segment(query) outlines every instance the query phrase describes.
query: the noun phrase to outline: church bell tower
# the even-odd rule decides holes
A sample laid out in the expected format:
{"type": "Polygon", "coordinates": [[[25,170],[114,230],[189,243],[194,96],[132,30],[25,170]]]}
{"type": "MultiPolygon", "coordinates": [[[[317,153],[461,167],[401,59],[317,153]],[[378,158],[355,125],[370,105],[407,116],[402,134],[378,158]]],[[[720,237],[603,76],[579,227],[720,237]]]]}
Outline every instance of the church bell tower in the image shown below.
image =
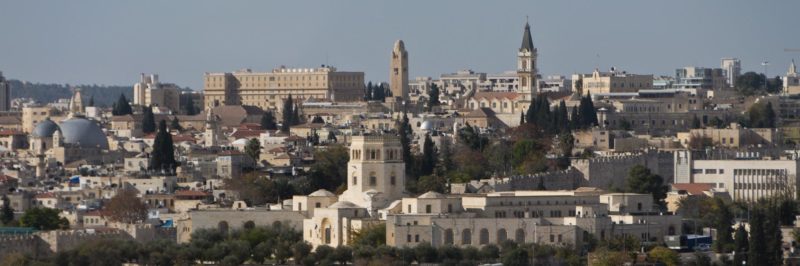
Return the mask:
{"type": "Polygon", "coordinates": [[[518,52],[517,73],[518,79],[519,77],[518,91],[523,97],[523,101],[532,101],[536,93],[538,93],[538,86],[537,75],[538,71],[537,64],[537,50],[533,44],[528,22],[526,22],[521,46],[518,52]]]}

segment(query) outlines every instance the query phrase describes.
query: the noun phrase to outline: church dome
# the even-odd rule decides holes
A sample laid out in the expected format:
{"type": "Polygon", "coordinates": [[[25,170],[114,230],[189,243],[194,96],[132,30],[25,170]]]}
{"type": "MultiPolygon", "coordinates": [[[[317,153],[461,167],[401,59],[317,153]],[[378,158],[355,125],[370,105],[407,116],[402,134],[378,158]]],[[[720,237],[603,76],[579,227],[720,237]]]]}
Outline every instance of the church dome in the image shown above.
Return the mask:
{"type": "Polygon", "coordinates": [[[336,195],[329,191],[324,189],[320,189],[308,195],[311,197],[332,197],[336,196],[336,195]]]}
{"type": "Polygon", "coordinates": [[[434,199],[445,198],[445,196],[441,194],[434,191],[430,191],[428,192],[423,194],[418,197],[418,198],[423,199],[434,199]]]}
{"type": "Polygon", "coordinates": [[[335,209],[341,209],[358,208],[362,208],[353,203],[348,201],[339,201],[329,206],[328,208],[335,209]]]}
{"type": "Polygon", "coordinates": [[[432,121],[428,120],[426,120],[421,124],[420,129],[423,130],[430,131],[434,129],[434,125],[432,121]]]}
{"type": "Polygon", "coordinates": [[[82,117],[75,117],[62,122],[60,128],[64,143],[76,145],[83,148],[95,148],[108,149],[108,141],[106,136],[102,129],[94,122],[82,117]]]}
{"type": "Polygon", "coordinates": [[[32,132],[32,136],[37,137],[52,137],[55,131],[59,130],[59,126],[48,117],[46,119],[37,124],[37,125],[32,132]]]}

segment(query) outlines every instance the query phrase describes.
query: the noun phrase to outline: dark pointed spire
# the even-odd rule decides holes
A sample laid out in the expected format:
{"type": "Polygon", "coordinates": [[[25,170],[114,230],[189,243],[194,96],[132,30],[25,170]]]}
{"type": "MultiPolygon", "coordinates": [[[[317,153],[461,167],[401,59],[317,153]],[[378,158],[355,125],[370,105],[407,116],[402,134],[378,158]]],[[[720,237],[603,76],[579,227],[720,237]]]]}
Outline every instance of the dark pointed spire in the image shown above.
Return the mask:
{"type": "Polygon", "coordinates": [[[520,51],[526,50],[528,51],[532,51],[535,49],[534,48],[530,31],[530,27],[528,22],[526,21],[523,38],[521,48],[520,46],[520,51]]]}

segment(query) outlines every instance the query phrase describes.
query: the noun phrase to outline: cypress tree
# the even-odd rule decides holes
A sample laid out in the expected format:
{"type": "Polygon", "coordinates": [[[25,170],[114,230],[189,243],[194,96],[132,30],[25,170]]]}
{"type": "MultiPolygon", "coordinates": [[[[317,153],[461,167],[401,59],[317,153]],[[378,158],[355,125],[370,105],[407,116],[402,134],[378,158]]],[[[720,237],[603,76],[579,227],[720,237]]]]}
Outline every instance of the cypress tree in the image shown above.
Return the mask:
{"type": "Polygon", "coordinates": [[[293,113],[294,110],[293,105],[292,95],[290,94],[289,94],[287,99],[284,101],[282,113],[282,118],[281,131],[285,133],[289,132],[290,127],[294,116],[293,113]]]}
{"type": "Polygon", "coordinates": [[[434,83],[433,83],[430,90],[429,94],[428,111],[432,111],[433,107],[440,105],[439,98],[440,91],[438,86],[434,83]]]}
{"type": "Polygon", "coordinates": [[[373,100],[373,90],[374,90],[372,82],[371,81],[367,83],[366,88],[364,99],[367,101],[373,100]]]}
{"type": "Polygon", "coordinates": [[[275,118],[272,111],[265,111],[261,118],[260,124],[262,129],[265,130],[275,130],[277,129],[277,125],[275,121],[275,118]]]}
{"type": "Polygon", "coordinates": [[[328,141],[331,142],[337,142],[337,139],[333,131],[329,131],[329,133],[327,137],[328,141]]]}
{"type": "Polygon", "coordinates": [[[750,233],[749,246],[747,256],[747,265],[767,265],[768,259],[766,255],[767,251],[766,248],[767,239],[765,236],[764,231],[765,215],[761,209],[762,208],[754,208],[751,210],[750,227],[750,233]]]}
{"type": "Polygon", "coordinates": [[[14,217],[14,211],[10,206],[10,201],[7,195],[3,195],[2,198],[2,206],[0,210],[0,223],[4,225],[6,225],[13,221],[14,217]]]}
{"type": "Polygon", "coordinates": [[[90,97],[90,98],[88,102],[87,106],[92,107],[96,104],[94,102],[94,98],[93,93],[90,97]]]}
{"type": "Polygon", "coordinates": [[[154,115],[152,111],[152,107],[149,106],[143,109],[142,131],[146,134],[152,133],[156,131],[156,127],[154,115]]]}
{"type": "Polygon", "coordinates": [[[776,114],[774,110],[771,102],[767,102],[764,113],[764,117],[765,121],[764,123],[766,127],[771,128],[775,128],[776,126],[776,114]]]}
{"type": "Polygon", "coordinates": [[[570,119],[570,125],[573,130],[578,129],[581,127],[580,124],[580,119],[578,111],[578,107],[574,106],[573,106],[570,119]]]}
{"type": "Polygon", "coordinates": [[[558,119],[559,131],[559,133],[565,133],[570,132],[570,124],[569,115],[567,109],[566,104],[564,100],[561,100],[559,104],[557,115],[558,119]]]}
{"type": "Polygon", "coordinates": [[[525,112],[521,112],[520,115],[520,125],[524,124],[525,122],[525,112]]]}
{"type": "Polygon", "coordinates": [[[176,116],[171,120],[170,129],[175,130],[183,130],[182,126],[181,126],[177,116],[176,116]]]}
{"type": "Polygon", "coordinates": [[[292,119],[291,117],[292,122],[292,126],[301,124],[302,120],[300,116],[300,109],[298,104],[295,104],[292,113],[292,119]]]}
{"type": "Polygon", "coordinates": [[[742,261],[746,261],[746,254],[749,248],[749,242],[747,232],[744,227],[741,225],[737,227],[735,234],[735,247],[734,251],[736,252],[733,259],[734,265],[742,265],[742,261]]]}
{"type": "Polygon", "coordinates": [[[113,105],[112,114],[116,116],[123,115],[128,115],[133,113],[132,108],[129,103],[124,94],[120,94],[120,97],[119,97],[117,102],[113,105]]]}
{"type": "Polygon", "coordinates": [[[428,175],[432,174],[434,169],[435,169],[438,156],[435,145],[431,138],[427,133],[424,141],[422,158],[420,168],[420,176],[428,175]]]}
{"type": "Polygon", "coordinates": [[[154,141],[153,148],[150,159],[150,170],[166,170],[173,173],[177,165],[174,154],[174,149],[172,137],[167,128],[166,121],[161,120],[159,124],[159,129],[154,141]]]}

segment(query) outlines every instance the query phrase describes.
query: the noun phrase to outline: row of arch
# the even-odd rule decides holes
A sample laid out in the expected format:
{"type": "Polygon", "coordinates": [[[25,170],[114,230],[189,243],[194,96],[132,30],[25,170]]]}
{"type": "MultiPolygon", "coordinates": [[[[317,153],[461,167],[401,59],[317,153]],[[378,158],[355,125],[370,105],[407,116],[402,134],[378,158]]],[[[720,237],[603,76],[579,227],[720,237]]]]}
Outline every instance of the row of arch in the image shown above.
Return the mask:
{"type": "MultiPolygon", "coordinates": [[[[489,233],[488,229],[480,229],[478,241],[477,243],[473,243],[472,238],[472,231],[469,229],[463,229],[461,233],[461,245],[471,245],[475,244],[482,245],[489,244],[489,233]]],[[[518,243],[525,243],[526,239],[526,235],[524,229],[517,229],[514,234],[514,241],[518,243]]],[[[498,229],[496,236],[495,243],[500,243],[504,241],[508,240],[508,233],[506,229],[498,229]]],[[[454,244],[454,231],[451,229],[446,229],[444,233],[444,244],[454,244]]]]}

